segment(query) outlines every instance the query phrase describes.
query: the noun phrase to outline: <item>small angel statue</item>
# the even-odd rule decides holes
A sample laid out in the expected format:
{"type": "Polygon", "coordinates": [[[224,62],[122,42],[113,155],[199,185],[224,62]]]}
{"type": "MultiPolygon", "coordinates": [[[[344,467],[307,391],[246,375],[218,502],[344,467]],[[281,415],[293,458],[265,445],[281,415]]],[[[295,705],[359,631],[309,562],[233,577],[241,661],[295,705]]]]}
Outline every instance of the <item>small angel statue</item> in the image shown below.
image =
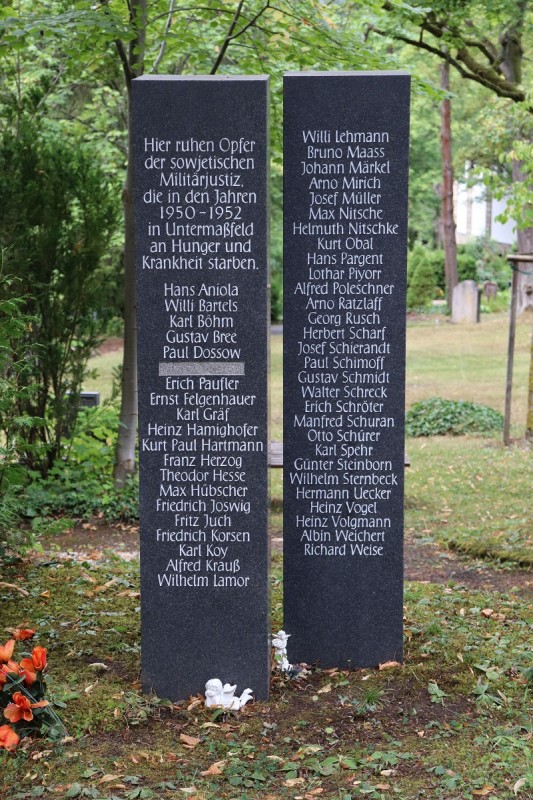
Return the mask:
{"type": "Polygon", "coordinates": [[[248,688],[244,690],[240,697],[235,696],[236,685],[231,686],[227,683],[223,685],[221,680],[217,679],[211,679],[206,683],[205,692],[205,703],[206,707],[221,707],[225,709],[235,711],[241,709],[248,702],[252,699],[252,690],[248,688]]]}
{"type": "Polygon", "coordinates": [[[279,630],[272,639],[272,645],[275,650],[274,658],[280,669],[288,674],[292,668],[287,658],[287,644],[290,634],[287,634],[284,630],[279,630]]]}

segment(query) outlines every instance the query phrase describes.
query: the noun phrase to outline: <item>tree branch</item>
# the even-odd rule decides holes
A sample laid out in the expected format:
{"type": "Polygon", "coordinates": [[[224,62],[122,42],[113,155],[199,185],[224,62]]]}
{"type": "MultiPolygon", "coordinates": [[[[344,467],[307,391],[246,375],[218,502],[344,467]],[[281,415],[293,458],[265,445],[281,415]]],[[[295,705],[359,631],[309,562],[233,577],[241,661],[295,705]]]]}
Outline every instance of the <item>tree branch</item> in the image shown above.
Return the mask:
{"type": "Polygon", "coordinates": [[[132,71],[129,63],[128,58],[124,44],[121,40],[117,39],[115,42],[115,46],[122,64],[124,74],[126,83],[129,91],[133,77],[132,71]]]}
{"type": "Polygon", "coordinates": [[[166,21],[161,44],[159,52],[154,63],[152,72],[156,74],[163,57],[166,49],[167,43],[167,36],[171,26],[172,22],[172,17],[174,12],[176,0],[170,0],[169,4],[169,8],[166,21]]]}
{"type": "MultiPolygon", "coordinates": [[[[516,102],[523,102],[526,98],[525,92],[517,85],[507,80],[500,71],[493,66],[485,66],[472,56],[467,47],[454,45],[456,52],[455,58],[448,50],[427,43],[423,38],[424,30],[439,39],[444,37],[444,30],[436,23],[426,18],[420,27],[420,39],[415,39],[400,33],[391,32],[372,27],[373,31],[384,37],[389,37],[393,39],[427,51],[448,62],[466,79],[472,80],[486,87],[499,96],[510,99],[516,102]]],[[[466,43],[450,28],[450,33],[464,45],[466,43]]],[[[389,3],[385,3],[383,7],[387,10],[394,9],[389,3]]]]}
{"type": "Polygon", "coordinates": [[[218,55],[210,72],[211,76],[215,74],[223,59],[231,40],[231,38],[236,26],[244,4],[244,0],[239,0],[236,10],[225,39],[221,47],[218,55]]]}

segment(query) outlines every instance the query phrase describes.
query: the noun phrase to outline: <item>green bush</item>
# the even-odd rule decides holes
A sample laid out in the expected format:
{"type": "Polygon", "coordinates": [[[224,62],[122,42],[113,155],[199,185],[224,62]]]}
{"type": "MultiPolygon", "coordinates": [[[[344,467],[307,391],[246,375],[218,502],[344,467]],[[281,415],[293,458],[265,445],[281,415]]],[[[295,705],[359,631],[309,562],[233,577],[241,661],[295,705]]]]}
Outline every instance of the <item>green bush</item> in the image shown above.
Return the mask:
{"type": "Polygon", "coordinates": [[[119,409],[114,403],[99,407],[84,409],[79,413],[71,439],[62,438],[61,455],[44,479],[35,472],[33,482],[26,488],[26,515],[32,518],[40,518],[58,514],[66,514],[85,519],[100,513],[109,521],[138,519],[138,477],[131,477],[123,490],[117,491],[114,486],[113,477],[114,456],[119,424],[119,409]]]}
{"type": "Polygon", "coordinates": [[[415,245],[408,257],[408,261],[407,280],[408,284],[407,293],[407,307],[410,309],[424,308],[430,305],[435,296],[436,291],[435,270],[431,259],[428,255],[429,251],[421,245],[415,245]]]}
{"type": "MultiPolygon", "coordinates": [[[[0,245],[5,271],[17,276],[17,284],[4,286],[6,298],[20,298],[21,311],[33,318],[22,334],[10,339],[14,362],[25,362],[25,371],[16,376],[19,393],[16,399],[18,415],[32,418],[39,423],[19,430],[18,455],[31,469],[39,469],[44,475],[58,456],[66,420],[75,419],[78,404],[77,399],[85,374],[87,362],[105,325],[106,316],[116,311],[115,288],[120,259],[109,259],[109,244],[117,222],[116,195],[99,165],[97,154],[74,140],[65,140],[44,130],[32,119],[21,117],[15,131],[6,127],[0,139],[0,245]]],[[[0,416],[0,427],[5,430],[4,420],[0,416]]]]}
{"type": "Polygon", "coordinates": [[[475,257],[471,254],[467,252],[460,252],[458,248],[457,259],[457,264],[458,282],[469,280],[477,281],[477,262],[475,257]]]}
{"type": "Polygon", "coordinates": [[[432,398],[413,404],[406,415],[406,435],[413,437],[448,435],[461,435],[475,433],[487,433],[498,432],[503,429],[503,416],[498,411],[486,406],[467,401],[454,401],[441,398],[432,398]]]}
{"type": "Polygon", "coordinates": [[[272,274],[271,279],[271,302],[270,313],[272,322],[280,322],[283,317],[283,298],[282,279],[280,274],[272,274]]]}
{"type": "MultiPolygon", "coordinates": [[[[8,553],[20,554],[33,543],[31,531],[21,528],[22,509],[20,495],[28,479],[27,472],[19,463],[18,448],[20,438],[38,425],[40,421],[20,412],[18,407],[33,396],[35,389],[26,385],[25,378],[31,353],[29,347],[23,345],[27,328],[33,324],[33,318],[22,311],[23,298],[9,298],[1,297],[0,302],[0,523],[0,560],[8,553]]],[[[16,279],[0,276],[0,295],[16,291],[16,279]]]]}
{"type": "Polygon", "coordinates": [[[438,290],[444,295],[446,289],[445,272],[445,255],[443,249],[427,250],[427,256],[430,260],[433,266],[436,285],[438,290]]]}

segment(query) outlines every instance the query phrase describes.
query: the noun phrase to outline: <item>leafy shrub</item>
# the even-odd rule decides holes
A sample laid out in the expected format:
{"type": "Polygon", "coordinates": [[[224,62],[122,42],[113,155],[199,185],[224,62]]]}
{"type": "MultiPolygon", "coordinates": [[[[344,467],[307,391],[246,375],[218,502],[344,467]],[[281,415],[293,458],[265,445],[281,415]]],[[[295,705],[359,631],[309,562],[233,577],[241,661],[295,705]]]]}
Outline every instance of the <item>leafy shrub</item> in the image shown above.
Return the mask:
{"type": "Polygon", "coordinates": [[[277,274],[272,274],[271,281],[271,322],[280,322],[283,317],[283,292],[281,275],[277,274]]]}
{"type": "Polygon", "coordinates": [[[14,361],[25,364],[25,372],[16,374],[17,387],[34,391],[18,392],[15,405],[19,417],[32,417],[36,424],[19,429],[18,456],[28,466],[45,474],[59,454],[66,419],[76,418],[77,397],[85,375],[87,362],[97,342],[107,315],[114,312],[115,300],[112,290],[119,267],[118,260],[109,260],[109,245],[116,222],[116,196],[101,168],[96,154],[74,140],[66,141],[44,130],[33,119],[21,117],[14,131],[7,127],[0,138],[0,245],[5,270],[17,275],[17,284],[4,283],[5,297],[20,298],[21,311],[32,316],[32,324],[25,326],[23,333],[9,338],[14,361]]]}
{"type": "MultiPolygon", "coordinates": [[[[32,532],[21,527],[22,508],[20,496],[24,486],[28,480],[27,470],[19,463],[19,441],[27,439],[27,434],[38,426],[41,421],[19,410],[20,405],[33,398],[37,387],[27,386],[28,363],[34,351],[24,343],[27,329],[33,325],[34,318],[23,311],[24,298],[14,297],[8,298],[0,297],[0,560],[8,554],[18,555],[33,544],[32,532]]],[[[0,294],[14,293],[17,285],[17,279],[0,275],[0,294]]]]}
{"type": "Polygon", "coordinates": [[[428,255],[428,250],[420,245],[415,245],[408,258],[408,272],[407,307],[410,309],[423,308],[429,306],[434,298],[436,291],[435,270],[431,259],[428,255]]]}
{"type": "Polygon", "coordinates": [[[501,431],[503,427],[503,417],[498,411],[486,406],[467,401],[454,401],[441,398],[431,398],[412,405],[406,415],[406,432],[408,436],[416,437],[446,435],[461,435],[473,433],[487,433],[501,431]]]}
{"type": "Polygon", "coordinates": [[[33,482],[26,490],[26,514],[34,519],[57,514],[69,514],[76,517],[88,518],[101,512],[108,521],[138,519],[138,480],[136,476],[129,479],[124,489],[119,491],[115,489],[113,479],[114,456],[119,424],[119,413],[117,404],[109,404],[99,407],[84,409],[80,411],[71,439],[63,439],[61,455],[44,479],[35,473],[33,482]]]}
{"type": "Polygon", "coordinates": [[[469,280],[477,281],[477,261],[474,255],[467,252],[462,252],[458,251],[457,256],[457,264],[458,282],[469,280]]]}
{"type": "Polygon", "coordinates": [[[508,310],[510,306],[511,294],[510,289],[506,289],[506,290],[498,292],[496,296],[488,298],[482,295],[481,300],[481,312],[485,313],[494,312],[504,312],[508,310]]]}
{"type": "MultiPolygon", "coordinates": [[[[494,281],[502,291],[508,287],[510,278],[510,267],[506,259],[498,250],[498,245],[490,240],[480,238],[471,242],[457,245],[457,255],[458,277],[459,282],[465,280],[473,280],[480,284],[486,281],[494,281]]],[[[424,254],[424,258],[433,265],[435,283],[438,289],[445,291],[445,262],[444,249],[433,249],[419,244],[415,246],[409,259],[408,284],[411,280],[414,263],[424,254]],[[416,250],[418,250],[417,256],[412,260],[416,250]]]]}

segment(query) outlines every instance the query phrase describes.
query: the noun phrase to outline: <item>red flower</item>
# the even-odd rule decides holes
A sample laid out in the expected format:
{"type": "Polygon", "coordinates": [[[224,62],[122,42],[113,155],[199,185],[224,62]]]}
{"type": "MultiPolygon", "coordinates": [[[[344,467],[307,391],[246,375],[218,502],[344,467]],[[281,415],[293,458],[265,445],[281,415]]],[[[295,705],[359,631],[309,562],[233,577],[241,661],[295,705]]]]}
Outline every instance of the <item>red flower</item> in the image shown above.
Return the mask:
{"type": "Polygon", "coordinates": [[[5,724],[5,725],[0,726],[0,748],[4,748],[8,750],[12,750],[19,744],[20,738],[16,732],[9,725],[5,724]]]}
{"type": "Polygon", "coordinates": [[[42,672],[46,668],[47,660],[47,649],[40,646],[36,646],[32,652],[32,660],[34,668],[37,672],[42,672]]]}
{"type": "Polygon", "coordinates": [[[0,662],[7,662],[11,659],[14,650],[15,640],[11,639],[6,642],[6,644],[2,646],[0,644],[0,662]]]}
{"type": "Polygon", "coordinates": [[[36,708],[44,707],[48,705],[48,701],[42,701],[34,703],[31,703],[29,699],[20,692],[15,692],[13,695],[13,702],[7,705],[7,706],[4,710],[4,715],[10,722],[15,723],[21,720],[30,721],[33,719],[33,714],[31,709],[36,708]]]}
{"type": "Polygon", "coordinates": [[[24,674],[24,678],[26,685],[30,686],[36,681],[37,677],[35,667],[32,658],[23,658],[20,663],[20,670],[19,674],[24,674]]]}
{"type": "Polygon", "coordinates": [[[35,631],[31,629],[23,628],[18,628],[12,631],[13,638],[17,641],[24,641],[30,639],[35,635],[35,631]]]}

